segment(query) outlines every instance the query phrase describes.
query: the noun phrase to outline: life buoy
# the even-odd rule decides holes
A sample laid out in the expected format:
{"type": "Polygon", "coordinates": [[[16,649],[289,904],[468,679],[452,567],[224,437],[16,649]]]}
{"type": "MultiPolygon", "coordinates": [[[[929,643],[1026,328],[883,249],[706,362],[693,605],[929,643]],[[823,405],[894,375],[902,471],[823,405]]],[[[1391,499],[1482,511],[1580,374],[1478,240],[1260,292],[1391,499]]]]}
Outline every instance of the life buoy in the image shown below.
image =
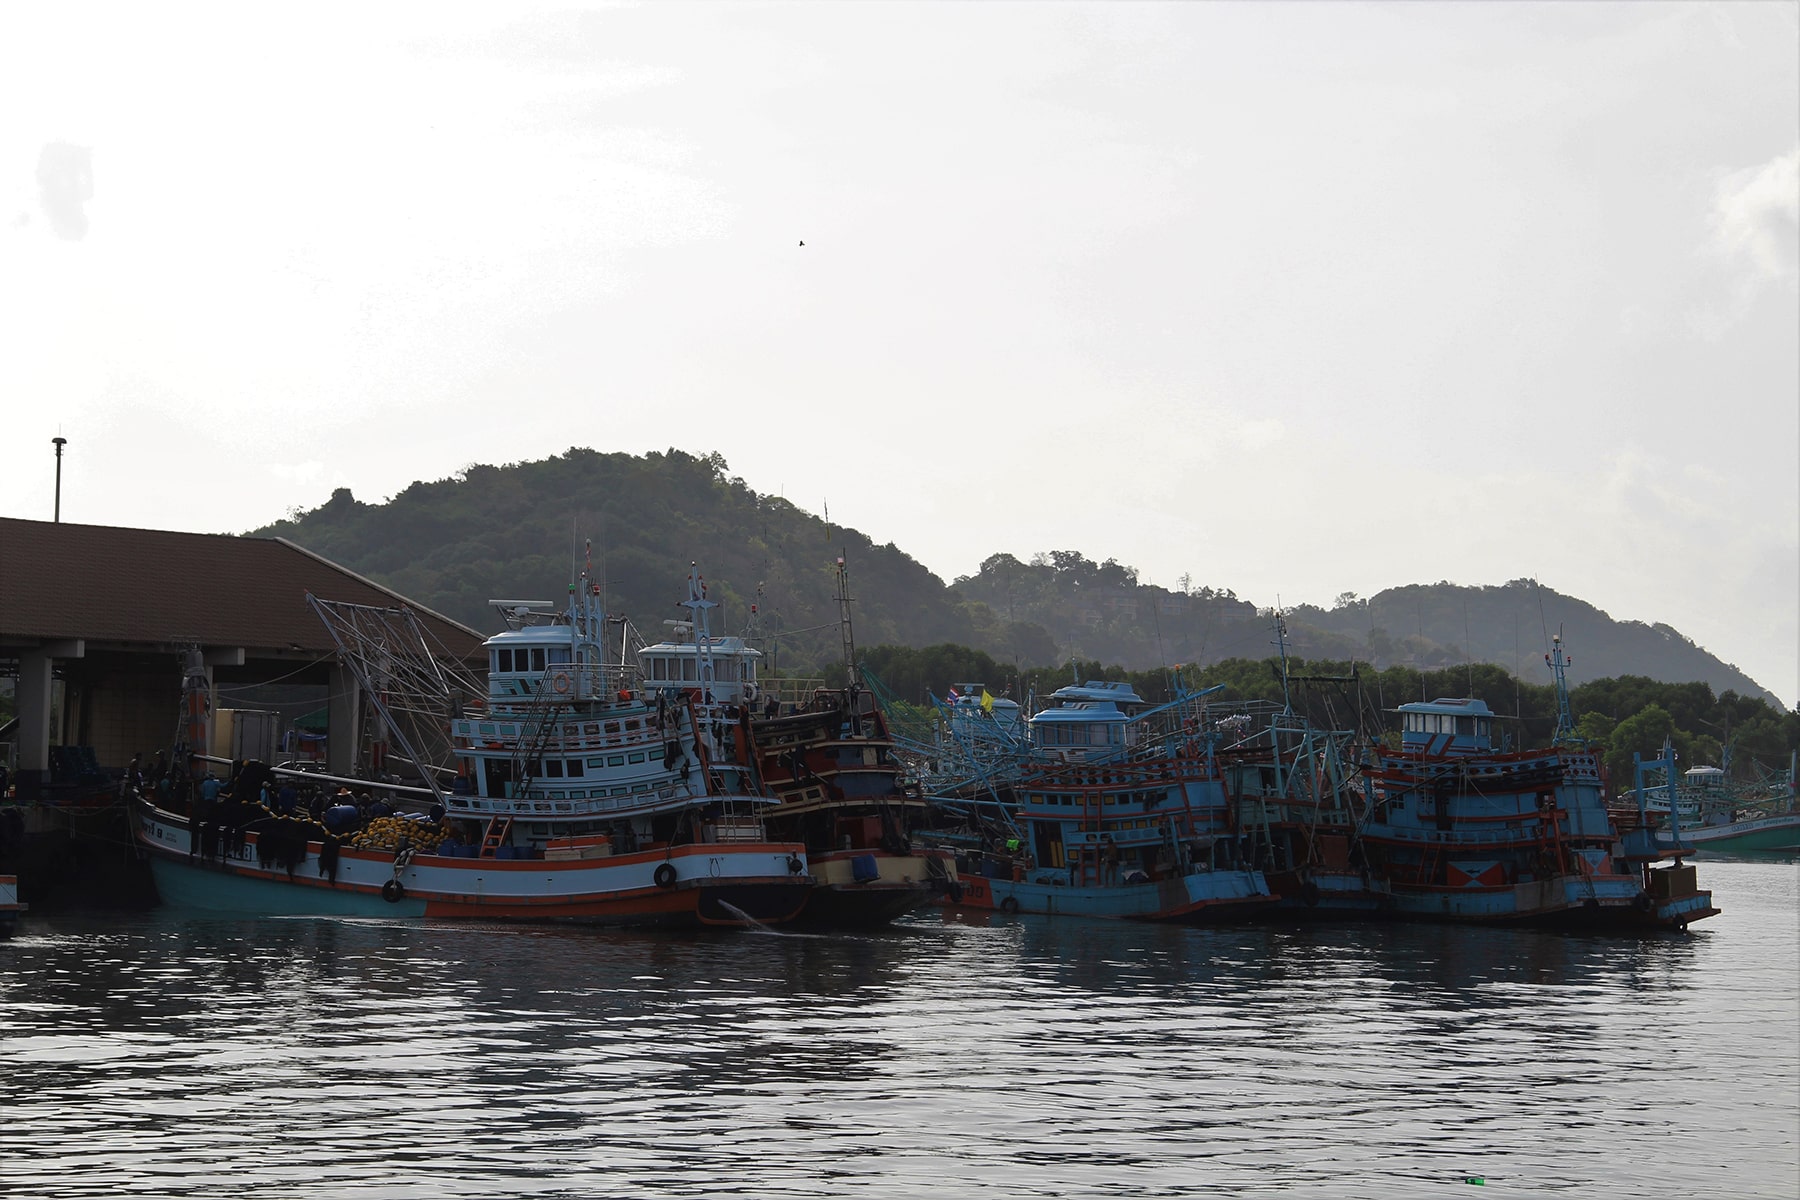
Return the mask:
{"type": "Polygon", "coordinates": [[[558,694],[567,694],[571,690],[572,682],[569,675],[565,672],[559,672],[552,677],[552,687],[558,694]]]}
{"type": "Polygon", "coordinates": [[[790,874],[799,874],[803,872],[805,868],[804,864],[797,855],[789,855],[786,861],[786,865],[790,874]]]}
{"type": "Polygon", "coordinates": [[[1014,897],[1009,895],[1001,900],[999,907],[1002,912],[1009,914],[1016,914],[1019,910],[1020,906],[1018,900],[1014,897]]]}
{"type": "Polygon", "coordinates": [[[397,903],[405,897],[406,891],[404,885],[396,878],[391,878],[382,885],[381,894],[384,900],[390,903],[397,903]]]}
{"type": "Polygon", "coordinates": [[[667,889],[673,887],[677,879],[677,872],[671,863],[666,862],[658,866],[654,874],[654,881],[658,887],[667,889]]]}

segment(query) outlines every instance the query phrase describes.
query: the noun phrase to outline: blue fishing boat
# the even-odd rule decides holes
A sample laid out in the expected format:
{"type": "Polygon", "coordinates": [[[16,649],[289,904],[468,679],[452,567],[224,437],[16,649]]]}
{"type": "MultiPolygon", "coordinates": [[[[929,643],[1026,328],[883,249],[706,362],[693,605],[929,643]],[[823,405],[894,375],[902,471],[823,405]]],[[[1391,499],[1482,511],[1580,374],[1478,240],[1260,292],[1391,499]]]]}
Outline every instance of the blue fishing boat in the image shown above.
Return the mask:
{"type": "Polygon", "coordinates": [[[1204,727],[1203,696],[1178,687],[1175,701],[1151,707],[1125,682],[1091,681],[1058,689],[1044,709],[1028,719],[1029,753],[1011,778],[1004,830],[989,822],[982,847],[960,857],[961,907],[1002,912],[1188,922],[1242,919],[1267,911],[1276,901],[1261,871],[1246,860],[1243,832],[1235,826],[1212,736],[1204,727]]]}
{"type": "Polygon", "coordinates": [[[1493,712],[1478,698],[1443,698],[1400,705],[1402,725],[1399,749],[1375,745],[1365,766],[1371,801],[1360,835],[1373,867],[1392,887],[1394,915],[1416,919],[1602,927],[1681,927],[1716,914],[1709,892],[1697,889],[1691,867],[1656,867],[1663,856],[1652,847],[1625,843],[1608,813],[1599,756],[1571,734],[1560,640],[1554,659],[1561,713],[1556,743],[1544,749],[1513,750],[1495,746],[1493,712]]]}
{"type": "Polygon", "coordinates": [[[1386,915],[1393,909],[1392,888],[1371,868],[1360,837],[1367,801],[1357,769],[1354,731],[1320,728],[1285,705],[1246,702],[1227,706],[1212,706],[1210,727],[1218,733],[1218,757],[1248,856],[1263,872],[1285,917],[1337,918],[1386,915]]]}

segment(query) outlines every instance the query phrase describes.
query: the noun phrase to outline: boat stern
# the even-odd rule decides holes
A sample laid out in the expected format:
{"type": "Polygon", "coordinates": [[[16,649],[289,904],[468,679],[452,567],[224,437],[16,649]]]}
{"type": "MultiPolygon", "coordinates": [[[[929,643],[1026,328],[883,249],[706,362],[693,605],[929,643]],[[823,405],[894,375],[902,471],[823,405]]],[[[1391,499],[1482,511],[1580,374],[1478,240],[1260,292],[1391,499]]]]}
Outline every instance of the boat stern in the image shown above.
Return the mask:
{"type": "Polygon", "coordinates": [[[1684,929],[1692,922],[1718,915],[1723,911],[1713,905],[1711,891],[1698,889],[1696,868],[1677,860],[1673,865],[1660,868],[1646,867],[1644,871],[1644,892],[1639,902],[1654,924],[1662,927],[1684,929]]]}

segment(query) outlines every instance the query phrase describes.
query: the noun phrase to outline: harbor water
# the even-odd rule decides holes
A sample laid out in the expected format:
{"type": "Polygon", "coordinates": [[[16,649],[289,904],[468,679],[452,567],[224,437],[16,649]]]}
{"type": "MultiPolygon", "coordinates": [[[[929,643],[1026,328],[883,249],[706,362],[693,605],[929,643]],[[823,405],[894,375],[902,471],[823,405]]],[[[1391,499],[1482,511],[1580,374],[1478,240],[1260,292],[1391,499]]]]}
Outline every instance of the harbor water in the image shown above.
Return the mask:
{"type": "Polygon", "coordinates": [[[680,937],[573,930],[338,920],[221,920],[168,912],[33,914],[0,950],[0,1195],[11,1197],[563,1197],[608,1196],[905,1197],[1443,1196],[1460,1194],[1790,1197],[1800,1194],[1800,873],[1791,858],[1702,863],[1723,914],[1683,935],[1612,937],[1430,926],[1172,927],[930,912],[874,933],[815,936],[746,932],[680,937]]]}

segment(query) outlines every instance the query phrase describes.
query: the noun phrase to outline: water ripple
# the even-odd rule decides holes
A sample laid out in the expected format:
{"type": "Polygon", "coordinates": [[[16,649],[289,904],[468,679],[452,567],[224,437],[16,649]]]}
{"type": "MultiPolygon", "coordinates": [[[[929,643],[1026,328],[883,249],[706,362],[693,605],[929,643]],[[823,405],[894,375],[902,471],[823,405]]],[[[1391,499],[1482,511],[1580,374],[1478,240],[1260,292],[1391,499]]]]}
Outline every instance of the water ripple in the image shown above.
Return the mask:
{"type": "Polygon", "coordinates": [[[24,1197],[567,1197],[607,1195],[1136,1197],[1441,1195],[1472,1174],[1519,1193],[1794,1195],[1800,1084],[1796,874],[1790,864],[1708,864],[1727,915],[1686,937],[1627,940],[1429,927],[1206,930],[1006,918],[922,917],[878,934],[809,938],[745,935],[667,939],[623,934],[362,922],[35,918],[0,953],[0,1101],[37,1152],[0,1157],[0,1193],[24,1197]]]}

